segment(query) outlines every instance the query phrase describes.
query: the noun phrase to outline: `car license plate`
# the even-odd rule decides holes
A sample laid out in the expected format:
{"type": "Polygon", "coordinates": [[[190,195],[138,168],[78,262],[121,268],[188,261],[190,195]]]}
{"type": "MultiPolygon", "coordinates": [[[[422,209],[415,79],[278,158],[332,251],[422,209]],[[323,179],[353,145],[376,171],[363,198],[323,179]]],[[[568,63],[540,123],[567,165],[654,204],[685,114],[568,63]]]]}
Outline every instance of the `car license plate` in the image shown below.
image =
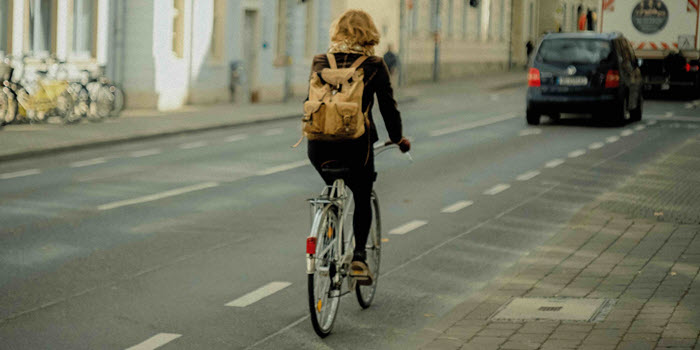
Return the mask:
{"type": "Polygon", "coordinates": [[[560,77],[558,81],[559,85],[566,86],[584,86],[588,84],[588,82],[587,77],[583,76],[573,76],[569,77],[560,77]]]}

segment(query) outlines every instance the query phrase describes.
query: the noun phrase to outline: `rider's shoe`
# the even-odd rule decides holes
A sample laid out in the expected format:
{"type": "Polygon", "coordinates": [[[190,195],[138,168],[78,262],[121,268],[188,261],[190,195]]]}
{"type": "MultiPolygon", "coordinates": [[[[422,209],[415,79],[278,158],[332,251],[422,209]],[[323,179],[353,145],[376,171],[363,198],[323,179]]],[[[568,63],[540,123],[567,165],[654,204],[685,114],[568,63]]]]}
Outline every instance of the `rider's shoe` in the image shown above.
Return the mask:
{"type": "Polygon", "coordinates": [[[355,252],[354,255],[353,260],[350,266],[350,276],[354,278],[359,285],[372,285],[374,277],[368,266],[366,262],[366,252],[355,252]]]}

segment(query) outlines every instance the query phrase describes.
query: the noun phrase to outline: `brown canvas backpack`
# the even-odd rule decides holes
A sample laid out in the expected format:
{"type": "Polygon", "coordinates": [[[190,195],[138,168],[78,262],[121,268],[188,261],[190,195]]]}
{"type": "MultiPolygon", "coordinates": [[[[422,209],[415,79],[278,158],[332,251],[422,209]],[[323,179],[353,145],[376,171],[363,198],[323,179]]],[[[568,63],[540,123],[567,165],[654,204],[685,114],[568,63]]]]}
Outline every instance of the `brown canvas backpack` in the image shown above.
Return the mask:
{"type": "Polygon", "coordinates": [[[369,126],[369,119],[362,109],[362,101],[364,86],[364,71],[358,68],[368,56],[361,56],[348,68],[338,68],[333,54],[326,54],[331,68],[325,68],[319,72],[314,72],[310,79],[309,98],[304,104],[304,115],[302,119],[302,129],[304,134],[309,140],[338,141],[355,139],[363,135],[369,126]]]}

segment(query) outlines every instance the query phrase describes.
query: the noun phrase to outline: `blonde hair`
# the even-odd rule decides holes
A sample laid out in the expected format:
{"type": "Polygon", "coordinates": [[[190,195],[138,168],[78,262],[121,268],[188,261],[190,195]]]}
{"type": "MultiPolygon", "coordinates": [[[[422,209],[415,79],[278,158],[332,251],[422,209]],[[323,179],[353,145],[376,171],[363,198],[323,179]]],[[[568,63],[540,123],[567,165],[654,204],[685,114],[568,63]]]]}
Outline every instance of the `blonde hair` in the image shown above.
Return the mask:
{"type": "Polygon", "coordinates": [[[380,35],[375,25],[371,16],[365,11],[357,9],[350,9],[345,12],[331,24],[330,33],[330,38],[332,42],[345,42],[354,45],[359,45],[363,47],[369,48],[378,44],[380,40],[380,35]]]}

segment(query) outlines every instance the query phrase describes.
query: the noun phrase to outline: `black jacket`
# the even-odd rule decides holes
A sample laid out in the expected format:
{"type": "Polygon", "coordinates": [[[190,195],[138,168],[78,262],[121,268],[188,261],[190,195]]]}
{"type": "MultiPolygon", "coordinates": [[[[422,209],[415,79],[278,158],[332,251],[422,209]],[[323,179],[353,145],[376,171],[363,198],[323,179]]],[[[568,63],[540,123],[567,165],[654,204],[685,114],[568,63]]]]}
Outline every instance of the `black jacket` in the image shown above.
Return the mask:
{"type": "MultiPolygon", "coordinates": [[[[362,64],[359,68],[363,69],[364,73],[364,86],[362,106],[362,111],[369,110],[370,128],[370,139],[372,143],[378,141],[376,126],[373,119],[372,112],[372,107],[374,103],[374,96],[376,93],[379,108],[390,138],[391,142],[398,142],[402,136],[402,124],[400,114],[397,108],[397,104],[394,98],[388,69],[383,59],[377,56],[369,56],[362,64]]],[[[355,60],[361,56],[359,54],[343,53],[334,54],[338,68],[343,68],[350,67],[355,60]]],[[[314,57],[311,69],[312,73],[321,71],[322,69],[330,67],[326,54],[321,54],[314,57]]]]}

